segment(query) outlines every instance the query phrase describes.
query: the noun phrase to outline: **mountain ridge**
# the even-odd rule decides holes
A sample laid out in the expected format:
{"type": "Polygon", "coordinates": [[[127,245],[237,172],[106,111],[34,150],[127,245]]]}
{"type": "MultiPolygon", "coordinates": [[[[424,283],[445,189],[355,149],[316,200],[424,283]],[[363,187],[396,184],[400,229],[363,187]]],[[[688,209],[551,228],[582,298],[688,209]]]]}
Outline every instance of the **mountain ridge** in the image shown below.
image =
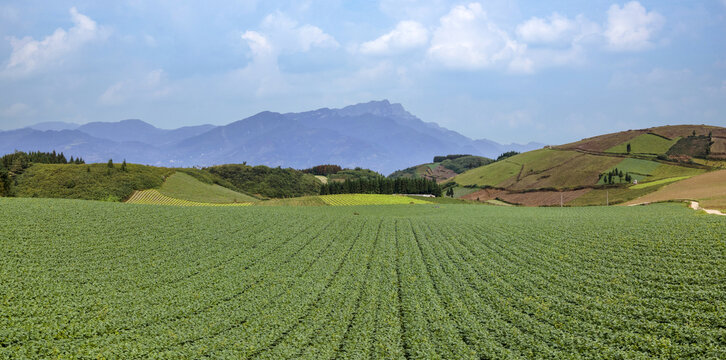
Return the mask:
{"type": "Polygon", "coordinates": [[[324,163],[335,163],[347,167],[364,167],[387,173],[426,161],[435,155],[461,153],[492,157],[509,150],[524,151],[544,146],[538,143],[518,144],[500,144],[487,139],[475,140],[432,122],[425,122],[407,111],[401,104],[381,100],[351,105],[338,109],[323,108],[299,113],[282,113],[266,111],[221,126],[207,125],[190,126],[174,129],[161,129],[139,119],[129,119],[116,122],[93,122],[81,125],[61,123],[40,126],[63,129],[40,131],[30,127],[16,130],[0,131],[0,151],[60,151],[82,157],[91,162],[105,162],[110,158],[157,166],[204,166],[244,162],[284,167],[305,168],[324,163]]]}

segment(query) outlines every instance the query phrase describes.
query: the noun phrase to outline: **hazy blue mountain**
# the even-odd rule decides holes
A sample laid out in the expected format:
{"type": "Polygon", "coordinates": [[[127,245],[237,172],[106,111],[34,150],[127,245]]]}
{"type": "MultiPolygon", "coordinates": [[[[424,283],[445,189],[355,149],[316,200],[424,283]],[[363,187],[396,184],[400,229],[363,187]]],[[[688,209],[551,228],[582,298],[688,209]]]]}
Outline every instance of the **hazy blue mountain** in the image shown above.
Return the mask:
{"type": "Polygon", "coordinates": [[[158,159],[163,156],[163,152],[156,148],[140,142],[125,142],[119,143],[103,139],[99,139],[77,130],[43,131],[26,128],[24,129],[0,132],[0,153],[5,154],[16,150],[25,151],[50,151],[63,152],[68,157],[72,156],[76,157],[81,156],[87,162],[103,162],[113,159],[120,162],[125,159],[130,162],[135,162],[156,165],[163,164],[158,159]]]}
{"type": "Polygon", "coordinates": [[[487,139],[474,140],[459,133],[422,120],[411,114],[400,105],[383,100],[348,106],[341,109],[325,108],[307,112],[282,114],[268,111],[222,126],[202,125],[169,130],[157,128],[141,120],[125,120],[111,123],[95,122],[83,125],[74,130],[63,129],[58,123],[58,131],[42,131],[29,128],[19,130],[0,132],[0,152],[48,150],[62,151],[68,155],[81,156],[88,161],[126,160],[130,162],[167,166],[207,166],[217,164],[246,162],[250,164],[302,168],[325,163],[338,164],[345,167],[366,167],[386,174],[416,164],[428,162],[436,155],[457,154],[472,154],[493,158],[508,150],[525,151],[542,147],[538,143],[502,145],[487,139]]]}
{"type": "Polygon", "coordinates": [[[28,127],[28,128],[36,130],[45,131],[52,130],[56,131],[65,130],[73,130],[77,129],[80,125],[79,124],[57,121],[50,121],[48,122],[44,122],[33,125],[28,127]]]}
{"type": "Polygon", "coordinates": [[[185,127],[172,130],[160,129],[150,124],[138,119],[129,119],[116,122],[93,122],[82,125],[76,129],[80,131],[97,138],[109,140],[116,142],[140,142],[154,146],[161,146],[177,142],[207,132],[215,127],[212,125],[204,125],[185,127]]]}

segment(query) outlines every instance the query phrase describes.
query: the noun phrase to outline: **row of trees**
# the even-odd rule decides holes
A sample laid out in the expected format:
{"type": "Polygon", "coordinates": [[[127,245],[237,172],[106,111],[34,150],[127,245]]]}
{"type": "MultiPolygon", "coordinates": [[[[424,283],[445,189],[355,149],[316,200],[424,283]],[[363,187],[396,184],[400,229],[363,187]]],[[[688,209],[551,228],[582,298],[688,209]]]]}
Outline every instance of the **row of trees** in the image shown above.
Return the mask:
{"type": "Polygon", "coordinates": [[[318,165],[308,169],[300,170],[304,173],[307,173],[315,175],[326,176],[337,173],[343,170],[341,166],[337,165],[329,164],[325,164],[323,165],[318,165]]]}
{"type": "Polygon", "coordinates": [[[69,161],[63,153],[49,152],[29,152],[15,151],[14,153],[5,155],[0,158],[0,196],[9,196],[16,177],[21,174],[33,163],[56,164],[83,164],[86,162],[80,157],[75,159],[71,156],[69,161]]]}
{"type": "Polygon", "coordinates": [[[631,175],[616,168],[607,173],[599,174],[599,179],[604,179],[604,183],[609,184],[615,184],[615,180],[619,178],[619,183],[623,183],[623,180],[625,180],[625,183],[629,183],[633,180],[631,175]]]}
{"type": "Polygon", "coordinates": [[[433,161],[435,163],[437,163],[442,162],[446,160],[454,160],[463,157],[473,156],[470,154],[450,154],[452,155],[440,156],[434,156],[433,161]]]}
{"type": "Polygon", "coordinates": [[[390,179],[382,178],[376,179],[367,179],[347,180],[343,182],[330,182],[321,186],[320,195],[337,194],[361,193],[370,194],[429,194],[437,196],[442,196],[442,189],[435,181],[422,178],[417,179],[403,178],[390,179]]]}

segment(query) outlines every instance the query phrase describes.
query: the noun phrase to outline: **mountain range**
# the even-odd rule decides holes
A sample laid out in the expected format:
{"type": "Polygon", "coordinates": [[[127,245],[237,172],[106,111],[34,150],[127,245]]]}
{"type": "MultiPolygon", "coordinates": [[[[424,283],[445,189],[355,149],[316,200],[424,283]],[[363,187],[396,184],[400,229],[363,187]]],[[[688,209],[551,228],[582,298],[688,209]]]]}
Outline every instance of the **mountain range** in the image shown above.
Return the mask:
{"type": "Polygon", "coordinates": [[[184,167],[246,162],[250,164],[302,168],[328,163],[349,167],[369,168],[386,174],[416,164],[430,161],[435,155],[458,154],[472,154],[491,158],[510,150],[522,152],[543,147],[539,143],[517,144],[501,144],[485,139],[475,140],[431,122],[425,122],[405,110],[402,105],[384,100],[347,106],[341,109],[324,108],[300,113],[279,113],[266,111],[223,126],[201,125],[168,130],[159,128],[140,120],[125,120],[117,122],[93,122],[82,125],[59,122],[47,122],[20,129],[0,132],[0,154],[15,151],[58,151],[74,157],[81,156],[88,162],[106,162],[109,158],[148,165],[184,167]]]}

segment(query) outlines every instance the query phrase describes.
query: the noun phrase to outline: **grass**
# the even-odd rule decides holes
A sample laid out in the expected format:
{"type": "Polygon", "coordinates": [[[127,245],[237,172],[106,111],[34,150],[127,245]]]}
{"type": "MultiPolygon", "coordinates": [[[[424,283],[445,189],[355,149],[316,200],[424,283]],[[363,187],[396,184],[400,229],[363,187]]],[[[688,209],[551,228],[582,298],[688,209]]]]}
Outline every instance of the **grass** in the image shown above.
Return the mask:
{"type": "Polygon", "coordinates": [[[507,184],[508,187],[516,190],[550,188],[572,188],[585,185],[593,185],[597,183],[598,179],[598,175],[610,167],[618,163],[622,159],[613,157],[584,154],[579,154],[564,162],[543,172],[525,175],[516,183],[507,184]]]}
{"type": "Polygon", "coordinates": [[[116,164],[112,170],[105,164],[70,165],[50,164],[34,164],[18,177],[18,185],[14,186],[15,196],[22,197],[62,198],[94,200],[119,201],[129,198],[134,191],[155,188],[159,188],[167,177],[174,173],[174,169],[163,168],[132,164],[127,164],[127,171],[120,170],[120,165],[116,164]]]}
{"type": "Polygon", "coordinates": [[[649,359],[672,358],[717,359],[726,352],[723,340],[726,226],[722,217],[701,215],[680,205],[657,205],[644,207],[535,208],[448,205],[430,206],[400,205],[302,208],[298,207],[159,207],[58,199],[1,199],[0,231],[0,359],[99,358],[252,358],[493,359],[516,358],[649,359]]]}
{"type": "Polygon", "coordinates": [[[476,202],[473,202],[457,198],[443,197],[438,197],[430,198],[432,197],[411,196],[407,196],[417,200],[421,200],[425,201],[429,203],[440,204],[472,204],[476,202]]]}
{"type": "Polygon", "coordinates": [[[501,183],[512,177],[514,177],[520,172],[521,164],[515,163],[507,159],[470,170],[456,176],[452,180],[459,185],[464,186],[470,185],[477,186],[496,186],[501,183]]]}
{"type": "Polygon", "coordinates": [[[191,201],[172,197],[163,194],[159,191],[154,189],[137,191],[125,202],[131,204],[161,205],[180,206],[249,206],[253,204],[252,202],[236,203],[208,203],[191,201]]]}
{"type": "Polygon", "coordinates": [[[622,161],[622,158],[584,154],[574,151],[543,149],[517,155],[510,158],[471,170],[457,176],[452,180],[460,185],[491,186],[502,187],[516,190],[550,188],[571,188],[579,186],[596,184],[600,173],[622,161]]]}
{"type": "Polygon", "coordinates": [[[640,197],[657,190],[658,186],[653,186],[639,189],[625,188],[594,189],[577,198],[566,203],[567,206],[605,206],[608,200],[610,205],[621,204],[640,197]]]}
{"type": "Polygon", "coordinates": [[[500,200],[494,199],[490,200],[488,200],[485,202],[492,205],[503,206],[509,206],[507,207],[515,206],[511,204],[500,200]]]}
{"type": "MultiPolygon", "coordinates": [[[[649,178],[650,174],[658,168],[661,164],[654,161],[631,158],[626,158],[621,161],[612,167],[603,171],[603,173],[606,173],[616,169],[624,173],[629,173],[634,180],[643,181],[649,178]]],[[[605,184],[605,177],[604,177],[598,181],[597,184],[605,184]]],[[[619,182],[619,177],[614,181],[619,182]]]]}
{"type": "Polygon", "coordinates": [[[456,186],[458,187],[454,187],[454,196],[455,198],[459,198],[465,195],[467,195],[475,192],[481,189],[478,189],[480,188],[456,186]]]}
{"type": "Polygon", "coordinates": [[[255,203],[255,205],[264,206],[326,206],[327,204],[318,196],[306,196],[304,197],[273,199],[262,201],[255,203]]]}
{"type": "Polygon", "coordinates": [[[726,194],[721,196],[717,196],[705,199],[700,199],[700,204],[702,208],[719,210],[722,212],[726,213],[726,194]]]}
{"type": "Polygon", "coordinates": [[[572,143],[558,146],[558,148],[565,149],[582,149],[592,151],[598,151],[603,152],[617,145],[631,140],[647,132],[644,130],[629,130],[629,131],[607,134],[585,139],[572,143]]]}
{"type": "Polygon", "coordinates": [[[654,186],[662,185],[682,180],[689,178],[691,176],[684,176],[680,177],[668,178],[665,179],[654,181],[642,183],[629,187],[629,189],[634,190],[642,189],[654,186]]]}
{"type": "Polygon", "coordinates": [[[605,152],[625,154],[627,153],[627,145],[631,144],[631,154],[665,154],[680,138],[669,140],[659,136],[651,134],[643,134],[610,148],[605,152]]]}
{"type": "Polygon", "coordinates": [[[245,194],[240,193],[216,184],[206,184],[185,173],[177,172],[167,178],[159,190],[160,193],[169,197],[193,202],[204,203],[227,203],[250,202],[258,201],[258,199],[245,194]]]}
{"type": "Polygon", "coordinates": [[[662,164],[650,173],[651,177],[649,178],[654,180],[659,179],[663,179],[677,177],[688,177],[698,175],[706,172],[705,169],[692,168],[673,165],[667,164],[662,164]]]}
{"type": "Polygon", "coordinates": [[[323,202],[329,205],[336,206],[367,205],[383,205],[406,204],[432,204],[424,198],[416,198],[405,196],[374,194],[339,194],[337,195],[324,195],[320,196],[323,202]]]}

